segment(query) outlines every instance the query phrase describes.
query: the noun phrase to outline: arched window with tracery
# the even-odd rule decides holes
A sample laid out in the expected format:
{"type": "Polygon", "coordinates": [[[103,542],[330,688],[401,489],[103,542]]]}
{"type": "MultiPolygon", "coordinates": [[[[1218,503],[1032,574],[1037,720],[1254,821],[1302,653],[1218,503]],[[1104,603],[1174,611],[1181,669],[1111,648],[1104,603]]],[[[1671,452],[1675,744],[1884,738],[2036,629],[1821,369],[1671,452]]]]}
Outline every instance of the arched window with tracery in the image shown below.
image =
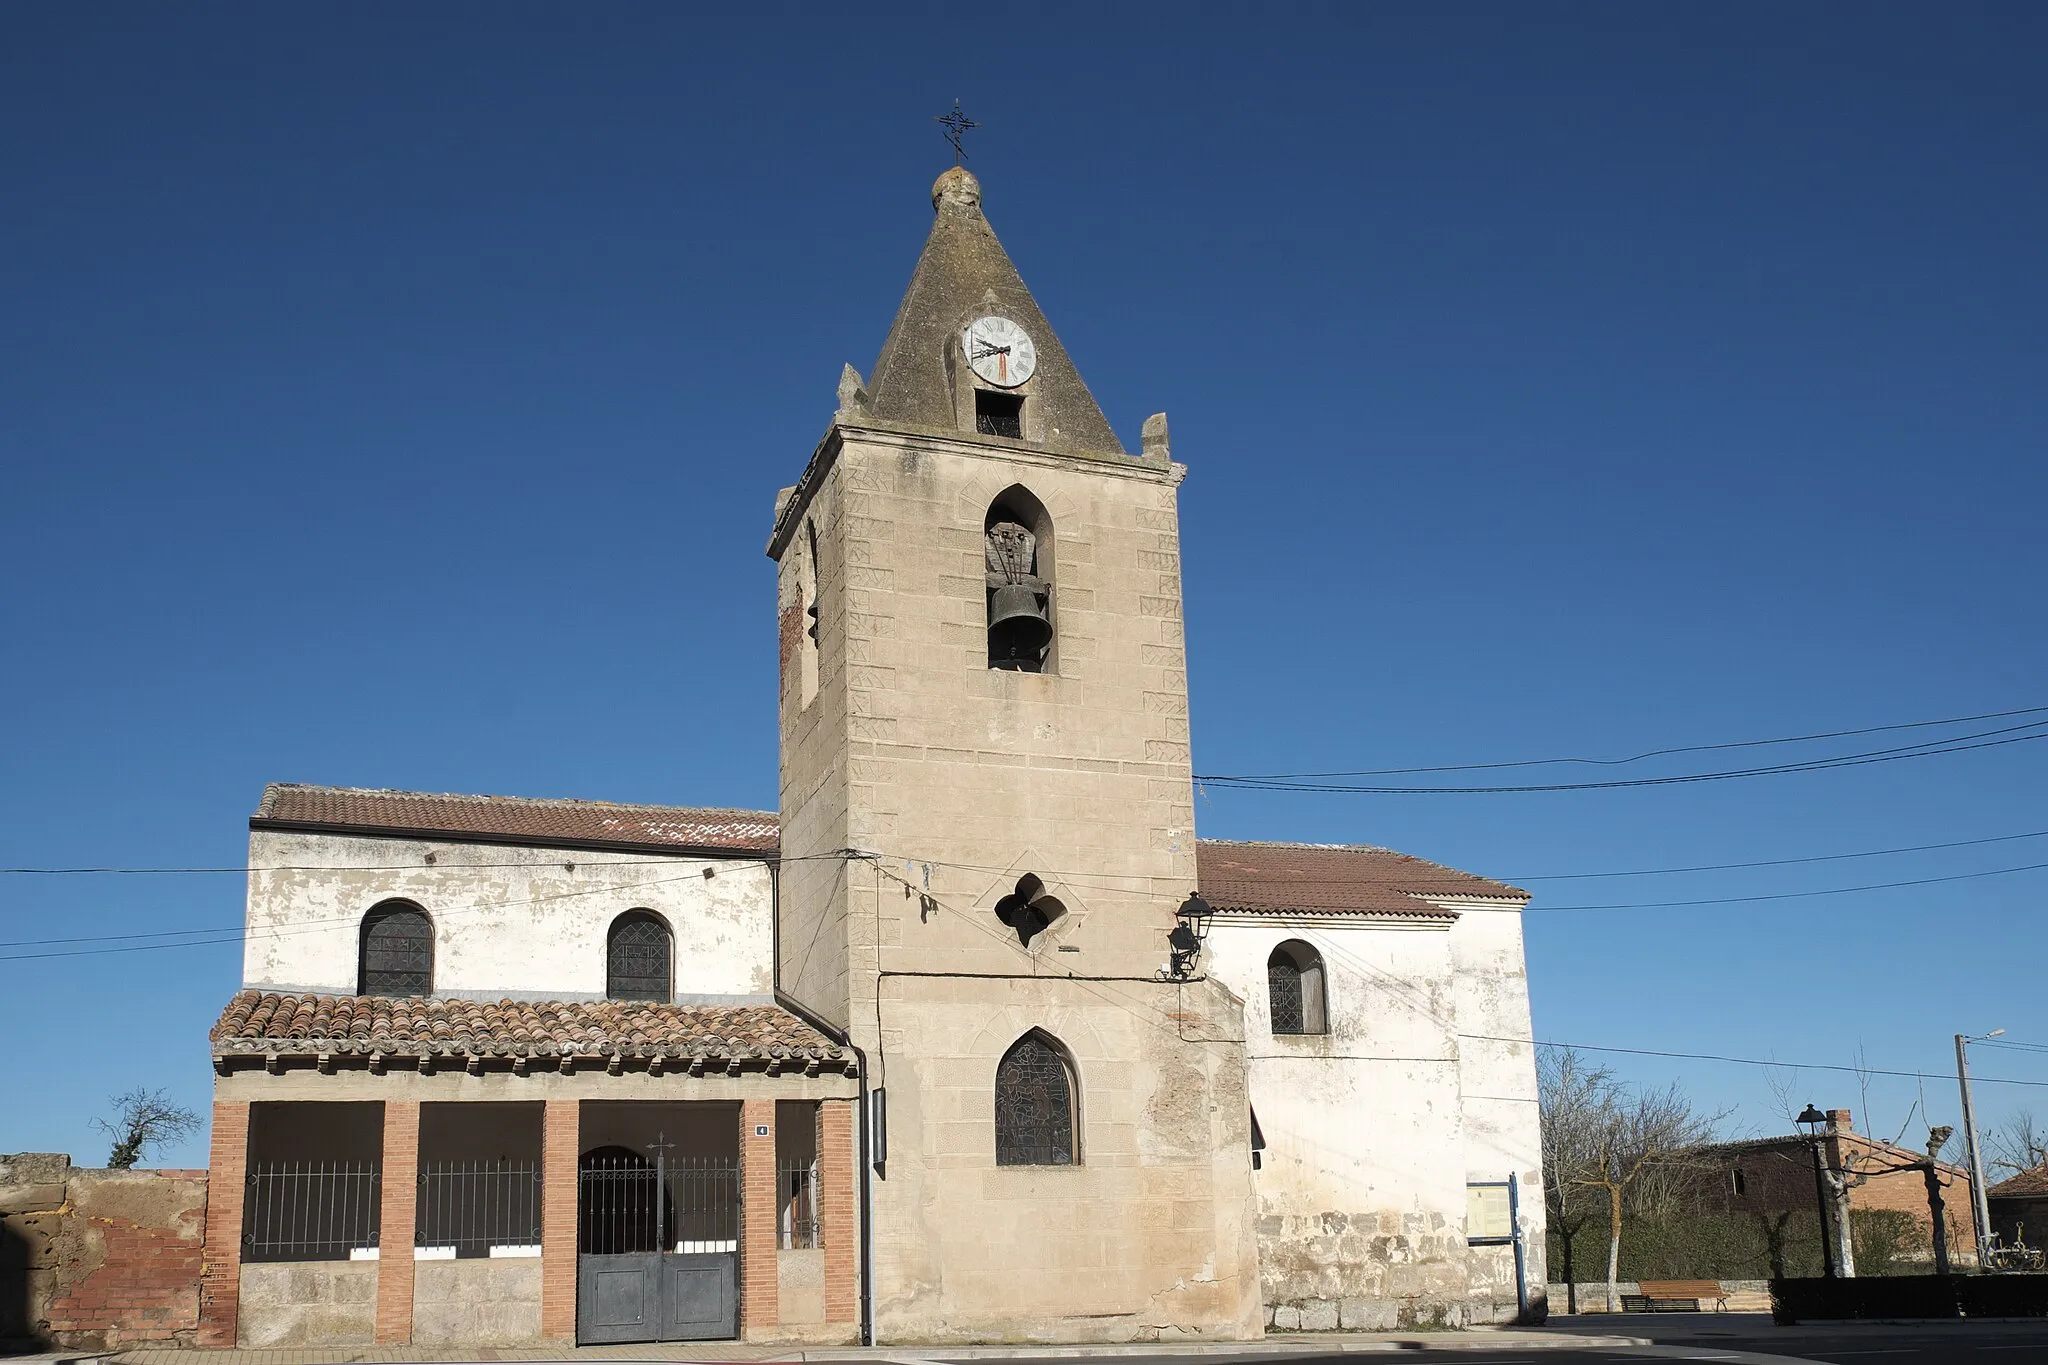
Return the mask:
{"type": "Polygon", "coordinates": [[[1268,960],[1269,1003],[1272,1032],[1276,1035],[1319,1035],[1327,1032],[1324,960],[1314,947],[1297,939],[1276,946],[1268,960]]]}
{"type": "Polygon", "coordinates": [[[611,925],[607,943],[607,998],[613,1000],[636,1000],[669,1003],[673,995],[673,936],[666,922],[648,910],[634,909],[618,916],[611,925]]]}
{"type": "Polygon", "coordinates": [[[994,1091],[997,1165],[1076,1165],[1076,1089],[1073,1069],[1059,1045],[1035,1029],[1013,1044],[997,1067],[994,1091]]]}
{"type": "Polygon", "coordinates": [[[428,996],[433,993],[434,933],[432,922],[421,908],[407,901],[385,901],[372,908],[364,917],[360,937],[358,994],[366,996],[428,996]]]}

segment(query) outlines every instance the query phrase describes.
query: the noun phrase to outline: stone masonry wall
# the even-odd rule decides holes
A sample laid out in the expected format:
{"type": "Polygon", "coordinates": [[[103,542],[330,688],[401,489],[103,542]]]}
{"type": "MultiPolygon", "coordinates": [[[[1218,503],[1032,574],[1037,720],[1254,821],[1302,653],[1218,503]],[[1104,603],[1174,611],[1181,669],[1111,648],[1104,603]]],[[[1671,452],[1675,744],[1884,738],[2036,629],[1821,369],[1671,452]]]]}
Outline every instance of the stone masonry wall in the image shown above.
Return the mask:
{"type": "Polygon", "coordinates": [[[537,1257],[426,1261],[416,1262],[411,1340],[414,1345],[504,1346],[534,1343],[541,1339],[541,1260],[537,1257]]]}
{"type": "Polygon", "coordinates": [[[247,1348],[309,1348],[371,1345],[374,1339],[379,1262],[372,1261],[245,1263],[241,1270],[238,1345],[247,1348]]]}
{"type": "Polygon", "coordinates": [[[0,1154],[0,1347],[50,1347],[85,1350],[114,1349],[144,1343],[193,1344],[197,1328],[208,1178],[203,1171],[76,1169],[62,1153],[0,1154]]]}

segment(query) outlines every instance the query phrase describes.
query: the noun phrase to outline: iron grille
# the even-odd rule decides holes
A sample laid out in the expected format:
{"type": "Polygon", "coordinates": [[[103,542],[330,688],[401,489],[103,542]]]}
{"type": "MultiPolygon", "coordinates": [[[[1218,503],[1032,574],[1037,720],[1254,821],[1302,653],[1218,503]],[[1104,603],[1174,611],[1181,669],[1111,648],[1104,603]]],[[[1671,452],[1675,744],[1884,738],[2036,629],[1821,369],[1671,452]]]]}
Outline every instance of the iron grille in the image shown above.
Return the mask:
{"type": "Polygon", "coordinates": [[[1298,1035],[1306,1033],[1302,972],[1300,967],[1282,953],[1276,952],[1269,961],[1268,970],[1270,1007],[1272,1032],[1277,1035],[1298,1035]]]}
{"type": "Polygon", "coordinates": [[[420,1173],[415,1242],[418,1247],[450,1250],[456,1258],[488,1257],[494,1247],[534,1247],[541,1243],[541,1173],[535,1165],[503,1165],[493,1162],[445,1162],[428,1164],[420,1173]]]}
{"type": "Polygon", "coordinates": [[[1053,1047],[1037,1037],[1027,1037],[1014,1046],[999,1065],[995,1082],[997,1165],[1066,1165],[1074,1163],[1072,1078],[1064,1061],[1053,1047]]]}
{"type": "Polygon", "coordinates": [[[383,996],[424,996],[432,994],[433,948],[433,926],[424,912],[409,906],[374,909],[365,920],[362,942],[360,994],[383,996]]]}
{"type": "Polygon", "coordinates": [[[785,1162],[780,1165],[778,1173],[780,1246],[784,1249],[810,1249],[820,1246],[820,1223],[817,1204],[817,1170],[815,1162],[785,1162]]]}
{"type": "Polygon", "coordinates": [[[643,1000],[667,1003],[671,998],[672,937],[668,927],[650,915],[638,912],[619,917],[609,935],[607,995],[612,1000],[643,1000]]]}
{"type": "Polygon", "coordinates": [[[737,1250],[739,1191],[739,1168],[736,1159],[724,1157],[670,1159],[659,1172],[649,1159],[619,1147],[585,1155],[579,1172],[578,1249],[583,1254],[613,1255],[662,1251],[705,1252],[737,1250]]]}
{"type": "Polygon", "coordinates": [[[295,1162],[253,1164],[248,1171],[243,1227],[244,1260],[251,1261],[347,1260],[380,1244],[380,1170],[375,1163],[295,1162]]]}

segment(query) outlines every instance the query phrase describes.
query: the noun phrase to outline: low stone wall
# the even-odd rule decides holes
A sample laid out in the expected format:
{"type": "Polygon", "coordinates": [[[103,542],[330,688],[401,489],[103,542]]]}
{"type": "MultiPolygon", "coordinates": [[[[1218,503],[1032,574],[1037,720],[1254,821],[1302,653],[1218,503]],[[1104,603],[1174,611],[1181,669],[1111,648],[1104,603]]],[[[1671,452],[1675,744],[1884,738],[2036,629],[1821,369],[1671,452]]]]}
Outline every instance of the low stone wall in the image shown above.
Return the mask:
{"type": "Polygon", "coordinates": [[[0,1347],[108,1350],[149,1343],[194,1344],[197,1329],[207,1191],[205,1171],[76,1169],[64,1153],[0,1154],[0,1347]]]}
{"type": "Polygon", "coordinates": [[[374,1340],[378,1261],[371,1261],[245,1263],[241,1268],[237,1346],[288,1348],[372,1345],[374,1340]]]}
{"type": "Polygon", "coordinates": [[[416,1345],[494,1346],[531,1344],[541,1340],[541,1259],[533,1257],[426,1261],[415,1262],[412,1342],[416,1345]]]}
{"type": "Polygon", "coordinates": [[[783,1325],[806,1325],[824,1323],[824,1253],[822,1249],[785,1249],[778,1252],[778,1303],[779,1323],[783,1325]]]}

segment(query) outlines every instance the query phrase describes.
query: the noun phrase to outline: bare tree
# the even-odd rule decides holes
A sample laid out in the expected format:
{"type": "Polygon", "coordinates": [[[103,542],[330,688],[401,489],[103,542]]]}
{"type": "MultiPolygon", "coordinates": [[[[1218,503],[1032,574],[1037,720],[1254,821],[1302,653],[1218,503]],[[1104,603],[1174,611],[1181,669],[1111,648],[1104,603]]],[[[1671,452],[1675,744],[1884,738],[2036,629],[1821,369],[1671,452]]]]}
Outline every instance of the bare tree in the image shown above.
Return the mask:
{"type": "Polygon", "coordinates": [[[1632,1189],[1651,1172],[1687,1164],[1690,1152],[1711,1142],[1721,1115],[1698,1115],[1674,1084],[1661,1090],[1630,1093],[1617,1086],[1597,1131],[1592,1164],[1575,1182],[1583,1188],[1605,1194],[1609,1229],[1607,1284],[1608,1311],[1619,1311],[1619,1255],[1625,1201],[1632,1189]]]}
{"type": "Polygon", "coordinates": [[[1578,1312],[1573,1250],[1576,1237],[1601,1209],[1587,1181],[1597,1171],[1601,1134],[1610,1126],[1620,1091],[1610,1071],[1587,1062],[1571,1048],[1542,1048],[1538,1056],[1539,1114],[1547,1224],[1557,1234],[1563,1254],[1568,1313],[1578,1312]]]}
{"type": "Polygon", "coordinates": [[[114,1139],[107,1164],[112,1169],[132,1169],[148,1148],[162,1146],[196,1132],[200,1122],[198,1115],[172,1101],[165,1091],[139,1087],[109,1099],[116,1111],[113,1119],[95,1118],[91,1124],[114,1139]]]}
{"type": "Polygon", "coordinates": [[[2019,1110],[2008,1116],[2002,1124],[1984,1134],[1989,1166],[2016,1174],[2048,1165],[2048,1130],[2043,1130],[2029,1110],[2019,1110]]]}

